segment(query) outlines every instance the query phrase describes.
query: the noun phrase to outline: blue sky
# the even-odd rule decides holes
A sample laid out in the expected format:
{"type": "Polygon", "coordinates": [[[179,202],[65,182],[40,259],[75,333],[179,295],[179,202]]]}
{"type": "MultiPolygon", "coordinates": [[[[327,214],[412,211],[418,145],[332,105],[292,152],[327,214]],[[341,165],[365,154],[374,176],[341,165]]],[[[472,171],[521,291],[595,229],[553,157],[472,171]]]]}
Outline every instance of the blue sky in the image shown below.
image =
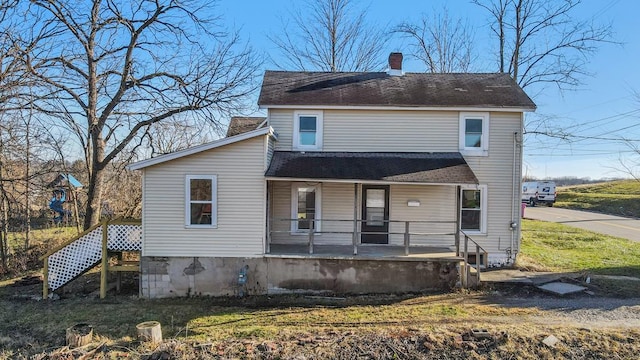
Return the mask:
{"type": "MultiPolygon", "coordinates": [[[[566,176],[601,178],[626,176],[618,171],[621,159],[634,159],[626,144],[616,140],[622,137],[640,140],[640,99],[633,97],[633,91],[640,92],[640,71],[638,67],[640,56],[640,32],[637,27],[637,16],[640,12],[640,0],[585,0],[575,15],[587,19],[594,17],[596,22],[612,23],[615,39],[624,45],[604,44],[590,62],[587,71],[594,76],[582,78],[584,84],[576,90],[561,92],[550,86],[533,98],[539,107],[535,115],[550,117],[549,122],[582,137],[569,142],[546,137],[528,137],[525,142],[524,174],[540,178],[566,176]],[[596,136],[601,139],[585,139],[596,136]]],[[[392,26],[404,21],[417,21],[423,13],[428,14],[434,10],[440,10],[446,3],[450,16],[466,18],[474,29],[476,45],[484,71],[494,70],[491,64],[488,22],[485,12],[466,0],[419,0],[365,1],[357,2],[368,7],[369,20],[375,24],[392,26]]],[[[220,0],[217,6],[226,24],[240,30],[241,36],[257,50],[277,60],[279,55],[267,36],[277,34],[282,28],[280,18],[286,19],[294,0],[244,0],[220,0]]],[[[394,39],[387,50],[408,53],[408,45],[401,39],[394,39]]],[[[417,62],[405,59],[404,70],[410,72],[419,72],[425,69],[417,62]]],[[[276,69],[273,63],[266,62],[265,69],[276,69]]],[[[529,89],[531,93],[538,93],[537,89],[529,89]]]]}

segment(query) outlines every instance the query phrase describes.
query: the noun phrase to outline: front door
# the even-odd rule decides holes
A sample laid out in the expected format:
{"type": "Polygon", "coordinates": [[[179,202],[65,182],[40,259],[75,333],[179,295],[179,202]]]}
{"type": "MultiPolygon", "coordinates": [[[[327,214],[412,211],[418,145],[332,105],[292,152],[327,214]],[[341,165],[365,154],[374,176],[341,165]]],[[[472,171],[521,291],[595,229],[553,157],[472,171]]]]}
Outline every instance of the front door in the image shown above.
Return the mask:
{"type": "Polygon", "coordinates": [[[363,221],[361,227],[362,234],[361,237],[361,242],[371,244],[388,244],[389,216],[389,185],[362,185],[363,196],[362,201],[362,215],[363,221]]]}

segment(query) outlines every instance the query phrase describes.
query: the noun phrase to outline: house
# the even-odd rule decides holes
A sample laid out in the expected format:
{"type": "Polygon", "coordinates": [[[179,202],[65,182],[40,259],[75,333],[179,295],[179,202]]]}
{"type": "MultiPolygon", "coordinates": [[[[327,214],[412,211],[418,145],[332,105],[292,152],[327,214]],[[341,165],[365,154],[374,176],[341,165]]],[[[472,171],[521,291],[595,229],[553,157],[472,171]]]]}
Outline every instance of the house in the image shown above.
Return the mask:
{"type": "Polygon", "coordinates": [[[266,125],[266,117],[232,117],[227,130],[226,137],[229,137],[260,128],[266,125]]]}
{"type": "Polygon", "coordinates": [[[507,74],[445,74],[403,73],[401,53],[391,53],[388,72],[341,73],[266,71],[258,103],[267,113],[266,122],[254,123],[235,135],[181,151],[137,162],[129,167],[143,171],[141,294],[145,298],[195,294],[225,295],[307,291],[353,292],[358,293],[419,291],[435,288],[450,288],[459,281],[466,282],[483,267],[513,263],[519,248],[520,224],[519,213],[524,113],[535,110],[535,104],[507,74]]]}

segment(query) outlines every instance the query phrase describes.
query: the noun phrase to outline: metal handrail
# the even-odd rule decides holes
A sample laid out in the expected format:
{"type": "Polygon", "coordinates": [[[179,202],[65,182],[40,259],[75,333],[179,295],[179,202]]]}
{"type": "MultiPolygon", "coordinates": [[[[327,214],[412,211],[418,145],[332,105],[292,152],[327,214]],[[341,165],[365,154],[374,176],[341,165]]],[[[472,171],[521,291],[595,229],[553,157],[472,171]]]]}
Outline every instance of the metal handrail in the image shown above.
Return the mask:
{"type": "MultiPolygon", "coordinates": [[[[481,270],[481,254],[484,255],[485,263],[487,260],[488,252],[474,240],[460,229],[460,234],[464,236],[464,257],[463,255],[464,267],[462,281],[464,287],[468,287],[469,280],[471,271],[471,266],[468,259],[469,257],[469,242],[471,242],[476,246],[475,253],[475,269],[477,274],[478,282],[480,282],[481,270]]],[[[460,257],[460,253],[459,242],[456,245],[456,256],[460,257]]],[[[458,236],[456,241],[460,241],[458,236]]]]}

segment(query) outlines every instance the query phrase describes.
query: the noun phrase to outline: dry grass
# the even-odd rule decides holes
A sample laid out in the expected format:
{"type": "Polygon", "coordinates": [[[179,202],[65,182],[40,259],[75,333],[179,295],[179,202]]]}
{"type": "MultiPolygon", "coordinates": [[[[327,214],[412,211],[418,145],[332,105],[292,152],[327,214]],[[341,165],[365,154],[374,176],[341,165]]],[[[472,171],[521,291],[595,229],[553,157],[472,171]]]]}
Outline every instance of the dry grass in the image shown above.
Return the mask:
{"type": "Polygon", "coordinates": [[[77,233],[76,227],[54,227],[52,228],[32,231],[30,239],[30,246],[25,249],[25,233],[19,232],[10,233],[8,236],[9,254],[6,267],[0,266],[0,279],[5,279],[22,275],[42,269],[42,263],[39,259],[39,257],[55,246],[74,237],[77,233]]]}
{"type": "MultiPolygon", "coordinates": [[[[63,359],[76,358],[94,349],[93,358],[178,359],[237,358],[260,359],[350,359],[355,358],[440,359],[564,359],[609,358],[612,353],[625,360],[640,352],[640,333],[636,330],[582,329],[570,323],[546,322],[545,317],[554,316],[536,307],[502,306],[500,296],[482,292],[466,292],[425,295],[394,295],[331,297],[285,296],[237,298],[192,298],[148,300],[112,295],[102,301],[75,293],[57,301],[38,302],[21,298],[25,293],[37,293],[40,287],[35,285],[30,288],[12,287],[5,281],[0,286],[0,359],[31,358],[63,359]],[[94,326],[96,336],[92,346],[75,351],[64,348],[64,329],[81,322],[87,322],[94,326]],[[155,319],[161,323],[165,342],[159,346],[138,342],[135,337],[135,324],[155,319]],[[551,349],[540,342],[550,333],[561,339],[561,344],[551,349]],[[473,329],[487,329],[490,335],[489,339],[474,339],[468,333],[473,329]]],[[[78,280],[78,286],[88,286],[89,290],[97,288],[97,276],[91,274],[78,280]]]]}

